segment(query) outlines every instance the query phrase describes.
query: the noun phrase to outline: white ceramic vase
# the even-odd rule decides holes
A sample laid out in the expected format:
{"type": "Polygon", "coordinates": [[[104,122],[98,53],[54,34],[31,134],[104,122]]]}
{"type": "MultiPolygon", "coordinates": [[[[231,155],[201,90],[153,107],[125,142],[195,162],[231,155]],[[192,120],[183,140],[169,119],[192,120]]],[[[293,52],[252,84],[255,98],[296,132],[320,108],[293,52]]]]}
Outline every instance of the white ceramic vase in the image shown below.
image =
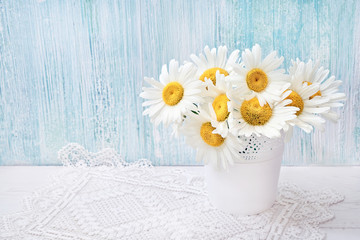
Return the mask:
{"type": "Polygon", "coordinates": [[[242,215],[250,215],[259,213],[265,211],[273,205],[277,195],[277,187],[284,147],[284,143],[283,138],[272,139],[261,137],[252,136],[244,139],[246,146],[240,152],[244,159],[235,163],[226,170],[220,169],[213,165],[209,164],[204,166],[205,172],[205,180],[210,201],[215,207],[225,212],[242,215]]]}

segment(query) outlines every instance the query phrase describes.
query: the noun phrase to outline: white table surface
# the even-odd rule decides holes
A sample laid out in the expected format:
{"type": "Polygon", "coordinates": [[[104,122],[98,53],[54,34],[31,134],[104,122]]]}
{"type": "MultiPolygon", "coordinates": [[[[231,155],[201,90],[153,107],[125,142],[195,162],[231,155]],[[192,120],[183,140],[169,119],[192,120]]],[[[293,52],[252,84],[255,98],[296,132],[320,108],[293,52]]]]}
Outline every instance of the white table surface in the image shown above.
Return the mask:
{"type": "MultiPolygon", "coordinates": [[[[360,240],[360,167],[315,167],[282,167],[280,177],[280,181],[288,181],[308,190],[325,188],[323,187],[329,187],[346,196],[345,201],[335,205],[330,209],[335,213],[335,219],[321,225],[321,229],[327,233],[327,239],[332,240],[336,239],[345,240],[360,240]]],[[[11,214],[21,210],[23,198],[39,188],[46,186],[51,182],[49,176],[55,173],[61,167],[6,167],[4,166],[0,168],[0,217],[7,214],[11,214]]],[[[200,175],[203,175],[202,167],[157,167],[160,168],[179,168],[188,170],[200,175]]]]}

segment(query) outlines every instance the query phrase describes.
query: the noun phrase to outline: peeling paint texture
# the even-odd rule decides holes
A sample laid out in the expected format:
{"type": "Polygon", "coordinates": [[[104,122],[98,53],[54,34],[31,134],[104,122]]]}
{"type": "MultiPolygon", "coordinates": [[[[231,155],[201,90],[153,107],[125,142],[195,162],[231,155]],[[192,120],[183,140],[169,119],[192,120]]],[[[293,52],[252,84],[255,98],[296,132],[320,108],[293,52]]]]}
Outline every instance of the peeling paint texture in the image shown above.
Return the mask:
{"type": "Polygon", "coordinates": [[[308,135],[300,131],[295,131],[294,139],[286,146],[283,164],[292,165],[320,164],[325,165],[360,164],[360,113],[359,109],[360,69],[360,1],[309,1],[285,0],[261,1],[237,0],[204,1],[176,0],[172,1],[148,0],[121,1],[79,0],[40,0],[0,0],[0,165],[55,165],[60,163],[57,159],[57,151],[68,142],[78,142],[93,152],[108,147],[116,148],[128,162],[147,157],[156,165],[196,165],[194,151],[184,143],[184,139],[175,139],[170,137],[172,129],[154,128],[147,117],[142,116],[140,93],[144,76],[158,77],[163,64],[174,58],[180,61],[188,60],[191,53],[199,54],[205,45],[215,47],[224,44],[231,50],[249,48],[258,42],[267,54],[274,48],[285,57],[284,67],[288,67],[291,59],[298,57],[303,60],[317,59],[339,79],[345,81],[342,90],[348,95],[345,107],[339,110],[341,118],[338,124],[328,123],[325,132],[318,132],[308,135]]]}

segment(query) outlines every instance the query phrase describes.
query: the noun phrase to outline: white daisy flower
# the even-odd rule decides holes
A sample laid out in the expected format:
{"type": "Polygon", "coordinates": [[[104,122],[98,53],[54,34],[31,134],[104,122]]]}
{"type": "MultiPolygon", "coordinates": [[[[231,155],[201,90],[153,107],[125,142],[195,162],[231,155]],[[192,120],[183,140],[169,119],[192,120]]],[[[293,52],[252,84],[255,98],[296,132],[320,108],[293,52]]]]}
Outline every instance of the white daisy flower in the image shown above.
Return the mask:
{"type": "Polygon", "coordinates": [[[278,69],[282,63],[284,58],[282,57],[276,57],[276,51],[272,52],[262,60],[261,48],[257,43],[251,50],[247,49],[242,53],[242,60],[244,61],[239,64],[234,64],[233,69],[236,74],[231,75],[230,79],[237,87],[238,95],[247,95],[246,99],[249,100],[255,97],[259,100],[260,106],[263,106],[267,103],[272,104],[279,101],[282,93],[282,89],[284,85],[288,84],[288,77],[285,73],[285,69],[278,69]]]}
{"type": "MultiPolygon", "coordinates": [[[[338,107],[342,107],[343,103],[339,102],[346,99],[345,93],[340,93],[338,88],[343,82],[339,80],[336,80],[335,76],[330,76],[332,77],[327,78],[329,74],[329,70],[319,67],[321,62],[317,61],[313,66],[313,63],[310,59],[306,64],[297,59],[296,61],[292,61],[292,67],[290,67],[289,71],[292,75],[297,71],[298,67],[301,63],[305,65],[304,68],[303,75],[304,81],[308,83],[308,85],[315,83],[320,85],[319,90],[315,95],[310,97],[311,98],[318,96],[321,98],[327,98],[328,102],[322,104],[322,107],[328,107],[333,108],[338,107]]],[[[332,111],[321,113],[321,115],[326,118],[335,122],[340,118],[337,113],[332,111]]]]}
{"type": "Polygon", "coordinates": [[[221,72],[217,70],[216,75],[217,82],[216,87],[210,79],[206,79],[205,84],[207,90],[204,94],[205,97],[209,97],[209,106],[210,104],[209,110],[212,120],[211,119],[212,126],[217,129],[213,132],[219,134],[225,138],[228,133],[228,118],[230,113],[228,110],[228,105],[229,99],[227,96],[232,90],[231,84],[224,79],[226,79],[225,75],[219,73],[221,72]]]}
{"type": "Polygon", "coordinates": [[[220,168],[227,169],[229,165],[233,164],[233,163],[241,158],[238,149],[241,149],[242,146],[240,140],[234,135],[229,133],[225,138],[218,134],[214,133],[215,128],[211,124],[211,118],[208,112],[204,109],[200,108],[200,112],[197,116],[196,114],[188,115],[186,119],[182,128],[182,132],[186,139],[187,144],[188,144],[197,150],[196,159],[198,161],[204,160],[205,164],[212,164],[220,168]]]}
{"type": "Polygon", "coordinates": [[[309,70],[305,64],[301,62],[297,64],[296,69],[289,70],[292,73],[291,78],[291,85],[289,88],[290,91],[286,91],[284,95],[287,99],[291,99],[292,103],[287,106],[293,106],[299,109],[296,113],[297,117],[288,123],[293,126],[295,125],[299,127],[309,134],[312,130],[313,126],[321,130],[324,129],[323,125],[326,121],[316,114],[323,114],[329,112],[330,108],[327,105],[329,99],[325,97],[320,97],[319,92],[320,87],[319,83],[310,84],[308,76],[309,70]]]}
{"type": "Polygon", "coordinates": [[[204,82],[207,78],[208,79],[212,80],[214,85],[216,85],[216,72],[218,71],[222,74],[226,76],[231,73],[233,68],[232,65],[235,64],[238,59],[239,55],[239,50],[236,50],[231,53],[227,60],[227,46],[220,46],[217,50],[216,48],[210,49],[207,45],[204,49],[205,55],[199,53],[199,57],[193,54],[190,56],[193,62],[197,65],[198,69],[196,75],[198,79],[204,82]]]}
{"type": "Polygon", "coordinates": [[[194,103],[202,103],[203,99],[201,96],[203,87],[201,82],[196,80],[194,76],[196,69],[191,63],[187,63],[179,68],[178,62],[172,59],[169,64],[169,73],[166,65],[164,65],[158,81],[152,78],[145,78],[143,79],[153,87],[143,87],[143,91],[139,96],[148,100],[141,105],[145,106],[149,106],[143,113],[143,115],[148,115],[156,126],[162,122],[167,126],[171,123],[177,124],[181,123],[185,114],[190,110],[195,108],[194,103]]]}
{"type": "Polygon", "coordinates": [[[296,118],[295,112],[299,109],[295,107],[285,107],[291,103],[291,100],[285,100],[283,96],[280,102],[271,107],[268,103],[262,106],[260,104],[259,100],[255,97],[249,100],[241,100],[241,98],[237,98],[232,96],[230,96],[229,108],[233,109],[232,115],[230,119],[234,122],[229,123],[233,132],[234,131],[239,135],[244,135],[248,137],[254,134],[258,136],[265,136],[269,138],[280,137],[282,132],[279,132],[288,126],[288,122],[296,118]]]}

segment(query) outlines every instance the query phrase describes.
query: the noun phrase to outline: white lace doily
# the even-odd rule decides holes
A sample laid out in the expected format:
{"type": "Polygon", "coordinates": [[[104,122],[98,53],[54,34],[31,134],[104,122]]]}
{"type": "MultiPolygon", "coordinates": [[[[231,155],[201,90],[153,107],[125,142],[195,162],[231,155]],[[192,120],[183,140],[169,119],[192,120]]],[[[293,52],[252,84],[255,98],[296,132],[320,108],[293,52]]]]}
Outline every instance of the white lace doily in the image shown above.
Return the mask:
{"type": "Polygon", "coordinates": [[[4,217],[0,224],[0,239],[13,240],[23,239],[30,240],[64,240],[77,239],[81,240],[134,239],[277,239],[323,239],[325,235],[319,231],[319,224],[329,220],[335,216],[329,211],[329,206],[342,201],[343,197],[329,190],[317,191],[307,191],[290,184],[280,184],[278,199],[272,208],[258,215],[243,217],[226,214],[213,208],[207,198],[202,177],[192,175],[182,171],[158,169],[153,168],[145,159],[133,164],[126,164],[114,150],[107,149],[95,154],[89,153],[82,147],[76,144],[69,144],[58,153],[65,166],[77,166],[70,168],[66,168],[54,178],[53,184],[35,193],[25,200],[25,207],[23,211],[17,214],[4,217]]]}

